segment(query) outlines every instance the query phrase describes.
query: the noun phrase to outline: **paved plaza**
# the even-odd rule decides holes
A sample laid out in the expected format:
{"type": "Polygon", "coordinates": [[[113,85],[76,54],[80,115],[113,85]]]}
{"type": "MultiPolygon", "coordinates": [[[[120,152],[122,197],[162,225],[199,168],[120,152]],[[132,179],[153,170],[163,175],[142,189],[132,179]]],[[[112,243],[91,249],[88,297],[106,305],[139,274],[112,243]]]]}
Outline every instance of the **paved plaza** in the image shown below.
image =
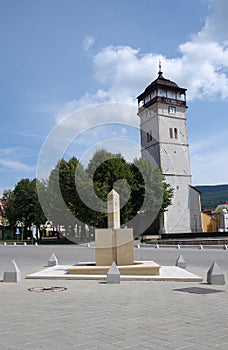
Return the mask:
{"type": "Polygon", "coordinates": [[[25,276],[45,268],[52,253],[58,258],[59,264],[68,265],[83,261],[95,261],[95,251],[93,247],[71,245],[67,246],[1,246],[0,248],[0,258],[1,276],[10,263],[14,258],[21,271],[22,279],[20,283],[1,283],[0,291],[1,295],[0,349],[6,350],[57,350],[80,349],[84,350],[101,349],[110,350],[127,349],[131,350],[188,349],[228,349],[228,250],[219,249],[177,248],[163,248],[157,249],[153,247],[135,248],[135,260],[153,260],[161,265],[174,265],[178,256],[182,254],[187,263],[187,269],[204,279],[202,283],[196,282],[123,281],[119,284],[107,284],[101,281],[59,280],[28,280],[25,276]],[[206,274],[211,265],[216,260],[224,273],[227,284],[215,286],[206,284],[206,274]],[[30,292],[28,288],[48,286],[68,288],[64,291],[44,293],[30,292]],[[218,292],[206,294],[190,293],[180,289],[192,287],[204,288],[218,292]]]}

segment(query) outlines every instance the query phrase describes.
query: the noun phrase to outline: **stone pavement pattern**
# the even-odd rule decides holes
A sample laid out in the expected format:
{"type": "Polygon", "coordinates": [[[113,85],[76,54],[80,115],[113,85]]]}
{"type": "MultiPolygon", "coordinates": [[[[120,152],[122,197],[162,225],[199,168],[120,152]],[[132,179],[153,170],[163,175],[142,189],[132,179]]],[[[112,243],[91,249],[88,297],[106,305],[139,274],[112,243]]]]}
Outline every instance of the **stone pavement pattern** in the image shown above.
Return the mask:
{"type": "MultiPolygon", "coordinates": [[[[95,281],[70,281],[24,280],[24,276],[47,266],[48,259],[53,252],[61,264],[71,264],[81,261],[94,260],[95,249],[75,246],[69,246],[7,247],[0,246],[0,266],[2,275],[10,260],[14,259],[21,270],[22,281],[18,283],[1,283],[0,293],[1,297],[0,342],[0,349],[9,350],[36,350],[40,349],[51,350],[64,350],[73,349],[88,350],[97,349],[116,350],[120,349],[139,350],[151,349],[155,350],[164,349],[228,349],[228,289],[227,284],[223,286],[214,286],[198,283],[154,282],[122,282],[114,285],[95,281]],[[194,286],[222,290],[226,292],[202,295],[179,292],[175,289],[190,287],[194,286]],[[27,288],[36,287],[43,287],[48,286],[65,286],[67,290],[63,292],[41,293],[29,292],[27,288]]],[[[214,250],[181,249],[181,253],[187,262],[187,268],[192,272],[202,276],[206,281],[206,273],[215,259],[225,274],[228,284],[228,251],[214,250]]],[[[157,250],[150,248],[135,249],[135,259],[154,259],[158,264],[174,265],[180,250],[166,248],[157,250]]]]}

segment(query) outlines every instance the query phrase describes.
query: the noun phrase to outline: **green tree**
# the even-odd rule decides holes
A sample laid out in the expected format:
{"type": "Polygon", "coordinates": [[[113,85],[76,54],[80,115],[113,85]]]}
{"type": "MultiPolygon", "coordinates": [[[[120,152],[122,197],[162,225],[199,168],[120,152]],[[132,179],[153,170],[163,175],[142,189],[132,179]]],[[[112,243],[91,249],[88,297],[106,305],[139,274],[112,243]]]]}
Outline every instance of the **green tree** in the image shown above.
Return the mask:
{"type": "Polygon", "coordinates": [[[47,182],[46,191],[39,195],[40,201],[41,199],[42,206],[47,216],[48,220],[52,222],[55,226],[63,225],[67,225],[69,222],[68,213],[64,210],[65,208],[60,187],[61,178],[64,177],[64,170],[65,162],[62,158],[57,164],[50,174],[47,182]],[[60,167],[62,170],[60,176],[60,167]]]}
{"type": "MultiPolygon", "coordinates": [[[[14,227],[19,221],[23,223],[25,227],[30,227],[32,223],[38,225],[45,222],[46,219],[43,212],[38,199],[37,188],[36,189],[37,180],[35,179],[31,180],[27,179],[21,179],[17,184],[13,190],[8,190],[4,191],[3,196],[6,203],[5,208],[5,214],[10,223],[11,227],[14,227]]],[[[38,182],[40,187],[44,186],[43,182],[38,182]]]]}
{"type": "MultiPolygon", "coordinates": [[[[102,150],[95,153],[88,166],[87,170],[90,177],[93,181],[95,192],[105,203],[108,194],[113,188],[119,193],[121,201],[121,224],[125,224],[134,218],[144,220],[145,224],[149,225],[172,203],[173,191],[169,184],[166,183],[160,169],[147,160],[142,158],[134,160],[132,164],[127,163],[120,154],[113,154],[104,150],[102,150]],[[126,204],[122,206],[123,202],[126,204]]],[[[107,214],[103,213],[99,215],[98,225],[102,227],[107,227],[107,214]]],[[[135,224],[136,219],[131,223],[135,224]]]]}
{"type": "Polygon", "coordinates": [[[13,190],[8,189],[10,190],[5,190],[2,197],[5,204],[4,205],[4,214],[7,219],[8,220],[11,227],[12,227],[15,225],[16,219],[16,210],[14,198],[14,194],[13,190]]]}
{"type": "Polygon", "coordinates": [[[135,185],[136,191],[134,197],[134,202],[138,202],[147,197],[144,205],[145,207],[145,211],[157,211],[157,208],[159,208],[159,213],[166,211],[168,207],[172,204],[173,190],[169,184],[165,180],[160,168],[153,164],[148,160],[141,158],[139,159],[135,159],[132,165],[132,169],[135,175],[135,185]]]}
{"type": "Polygon", "coordinates": [[[118,192],[120,196],[120,204],[122,208],[120,213],[121,215],[121,223],[124,223],[128,219],[131,208],[130,210],[128,199],[130,198],[131,188],[131,184],[133,179],[130,164],[126,162],[124,158],[119,154],[113,154],[104,150],[100,150],[95,153],[93,157],[90,161],[88,165],[87,171],[91,180],[93,181],[94,190],[97,195],[103,202],[102,213],[97,214],[97,225],[100,227],[107,227],[107,214],[104,212],[107,207],[106,201],[108,193],[114,188],[118,192]]]}
{"type": "Polygon", "coordinates": [[[73,240],[73,238],[75,229],[80,230],[81,236],[85,236],[85,224],[90,224],[93,220],[93,213],[85,203],[89,203],[92,184],[88,177],[87,173],[85,172],[84,168],[76,158],[72,157],[68,162],[63,159],[60,160],[50,174],[45,195],[48,200],[42,200],[46,212],[49,220],[52,221],[55,226],[64,225],[73,240]],[[86,197],[85,202],[82,200],[78,188],[86,197]]]}
{"type": "Polygon", "coordinates": [[[129,163],[119,154],[114,154],[101,149],[95,153],[90,161],[86,170],[74,156],[68,161],[61,159],[51,173],[48,182],[45,195],[46,208],[45,213],[48,213],[48,219],[52,221],[56,225],[74,226],[86,224],[95,227],[107,227],[107,195],[113,188],[119,193],[120,197],[121,212],[120,213],[122,225],[128,223],[132,225],[136,224],[137,219],[143,221],[148,225],[152,223],[161,212],[165,211],[171,203],[173,192],[169,185],[165,182],[160,169],[144,159],[135,159],[134,163],[129,163]]]}

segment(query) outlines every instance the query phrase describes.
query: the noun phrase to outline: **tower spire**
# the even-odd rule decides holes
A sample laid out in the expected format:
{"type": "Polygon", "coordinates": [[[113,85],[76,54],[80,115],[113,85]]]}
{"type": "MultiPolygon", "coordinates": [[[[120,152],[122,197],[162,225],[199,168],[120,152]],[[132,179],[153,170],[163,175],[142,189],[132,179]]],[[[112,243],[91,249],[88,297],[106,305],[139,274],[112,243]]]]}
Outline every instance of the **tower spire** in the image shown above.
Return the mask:
{"type": "Polygon", "coordinates": [[[161,69],[161,61],[159,58],[159,70],[158,74],[159,78],[163,78],[163,73],[161,69]]]}

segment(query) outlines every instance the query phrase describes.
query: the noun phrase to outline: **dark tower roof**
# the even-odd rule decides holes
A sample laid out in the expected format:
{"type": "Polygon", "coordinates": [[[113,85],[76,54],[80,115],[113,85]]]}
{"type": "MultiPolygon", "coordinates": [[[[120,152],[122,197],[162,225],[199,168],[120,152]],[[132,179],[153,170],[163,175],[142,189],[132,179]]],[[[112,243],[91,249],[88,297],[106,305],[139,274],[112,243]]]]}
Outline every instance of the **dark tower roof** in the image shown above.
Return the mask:
{"type": "MultiPolygon", "coordinates": [[[[157,79],[154,80],[151,84],[147,86],[143,93],[140,94],[137,98],[139,103],[144,100],[144,98],[150,94],[152,92],[158,92],[158,89],[164,89],[178,93],[181,95],[183,94],[185,97],[185,93],[187,89],[179,87],[176,83],[170,80],[163,77],[163,72],[161,71],[161,67],[159,63],[159,70],[157,79]]],[[[155,102],[154,100],[153,98],[153,102],[155,102]]]]}

